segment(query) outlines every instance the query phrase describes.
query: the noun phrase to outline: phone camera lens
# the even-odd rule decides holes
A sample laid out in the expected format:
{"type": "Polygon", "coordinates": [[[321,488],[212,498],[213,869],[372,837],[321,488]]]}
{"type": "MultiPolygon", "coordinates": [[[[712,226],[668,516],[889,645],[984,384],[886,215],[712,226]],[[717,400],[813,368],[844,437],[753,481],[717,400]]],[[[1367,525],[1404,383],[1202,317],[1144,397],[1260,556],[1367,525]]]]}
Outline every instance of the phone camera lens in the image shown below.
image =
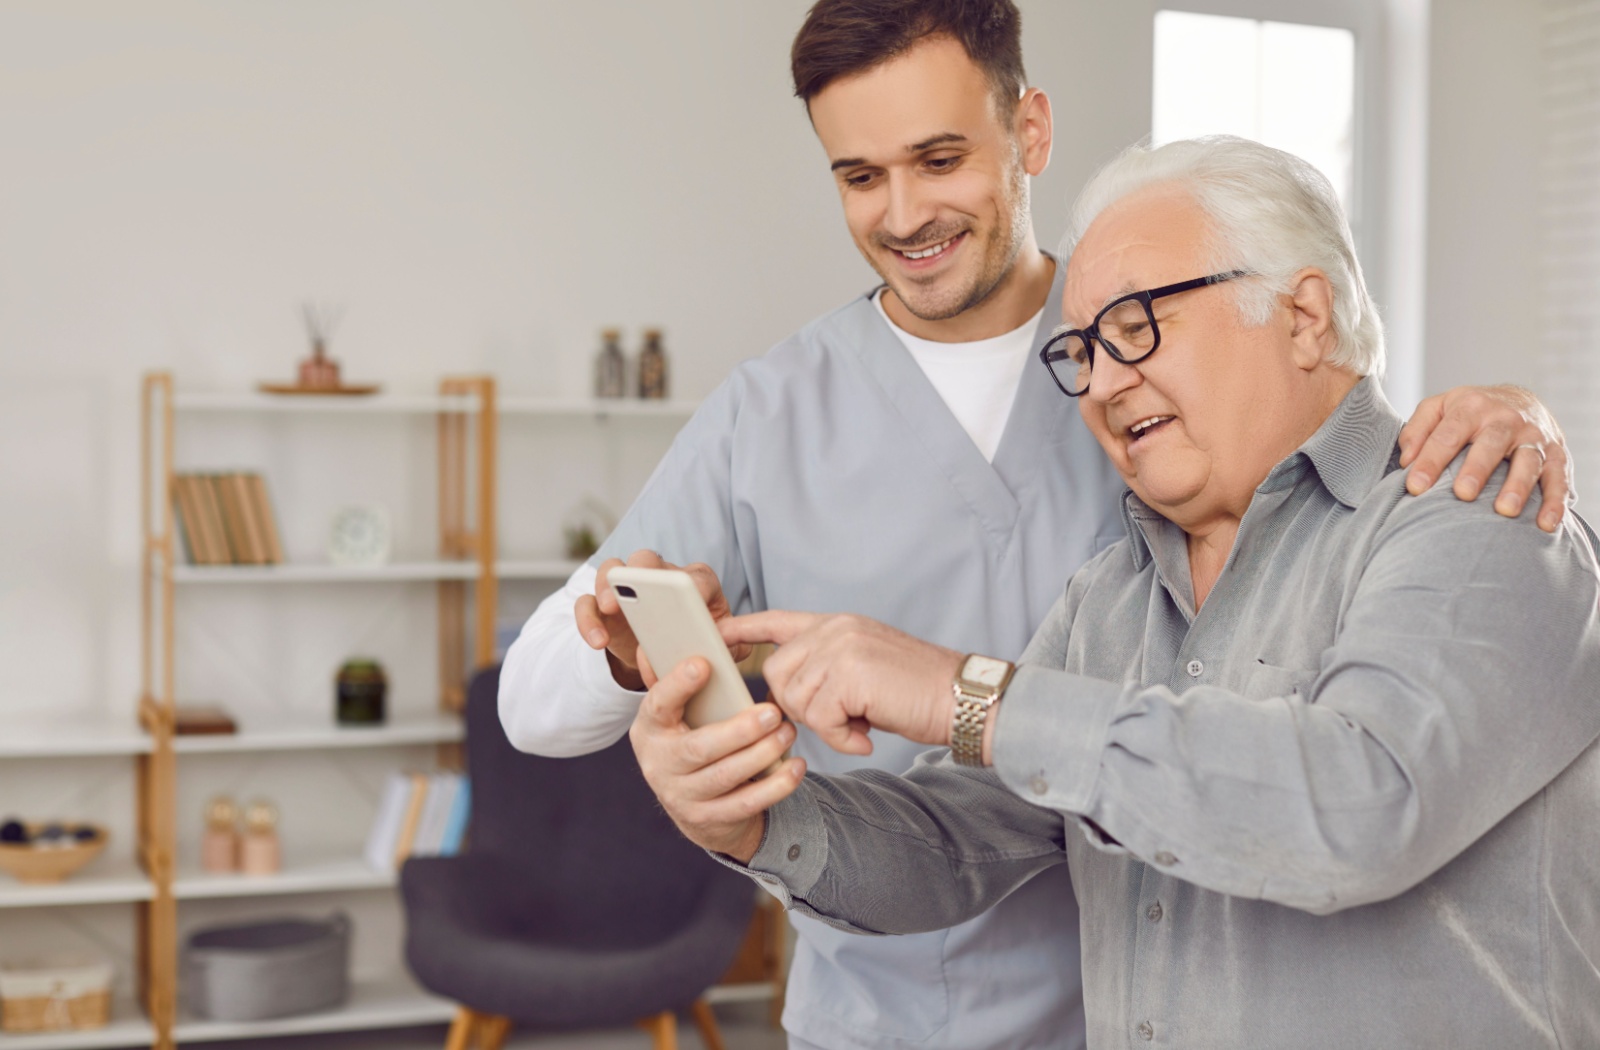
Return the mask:
{"type": "Polygon", "coordinates": [[[615,591],[619,598],[626,600],[637,600],[637,594],[634,588],[626,585],[616,585],[615,591]]]}

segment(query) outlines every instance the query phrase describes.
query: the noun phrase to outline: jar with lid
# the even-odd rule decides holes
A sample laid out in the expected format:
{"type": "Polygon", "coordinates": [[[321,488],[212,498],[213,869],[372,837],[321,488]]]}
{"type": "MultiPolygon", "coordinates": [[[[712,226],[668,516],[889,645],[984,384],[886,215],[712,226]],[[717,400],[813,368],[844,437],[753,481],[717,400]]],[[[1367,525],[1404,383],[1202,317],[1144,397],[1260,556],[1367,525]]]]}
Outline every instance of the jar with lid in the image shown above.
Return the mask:
{"type": "Polygon", "coordinates": [[[387,687],[386,676],[380,664],[372,659],[358,658],[346,661],[341,667],[336,678],[336,720],[339,725],[382,725],[386,716],[385,706],[387,687]]]}

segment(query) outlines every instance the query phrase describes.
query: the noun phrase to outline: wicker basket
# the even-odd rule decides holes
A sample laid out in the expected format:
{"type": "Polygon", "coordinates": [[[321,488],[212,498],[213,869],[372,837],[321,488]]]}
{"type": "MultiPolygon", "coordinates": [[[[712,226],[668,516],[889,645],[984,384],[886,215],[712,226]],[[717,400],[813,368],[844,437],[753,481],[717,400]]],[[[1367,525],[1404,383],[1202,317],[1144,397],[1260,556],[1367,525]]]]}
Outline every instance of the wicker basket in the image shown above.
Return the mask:
{"type": "MultiPolygon", "coordinates": [[[[10,873],[23,883],[52,883],[61,881],[85,865],[104,849],[108,839],[108,832],[104,827],[95,826],[95,838],[60,846],[42,847],[24,844],[0,843],[0,868],[10,873]]],[[[29,833],[35,833],[38,828],[32,828],[29,833]]]]}
{"type": "Polygon", "coordinates": [[[15,1033],[97,1028],[109,1024],[113,967],[105,961],[79,958],[58,958],[0,965],[0,1031],[15,1033]]]}

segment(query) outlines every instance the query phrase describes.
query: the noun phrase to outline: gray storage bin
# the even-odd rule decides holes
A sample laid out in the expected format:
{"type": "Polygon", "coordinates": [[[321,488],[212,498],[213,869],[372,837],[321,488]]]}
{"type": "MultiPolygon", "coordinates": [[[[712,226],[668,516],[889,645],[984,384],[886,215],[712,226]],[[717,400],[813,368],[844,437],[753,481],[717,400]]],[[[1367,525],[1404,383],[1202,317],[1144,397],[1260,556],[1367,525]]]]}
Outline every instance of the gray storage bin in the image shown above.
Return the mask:
{"type": "Polygon", "coordinates": [[[348,999],[348,968],[351,922],[345,914],[337,913],[325,920],[285,918],[238,925],[212,927],[196,931],[186,941],[183,959],[183,988],[189,1009],[198,1016],[217,1020],[248,1021],[305,1013],[338,1005],[348,999]]]}

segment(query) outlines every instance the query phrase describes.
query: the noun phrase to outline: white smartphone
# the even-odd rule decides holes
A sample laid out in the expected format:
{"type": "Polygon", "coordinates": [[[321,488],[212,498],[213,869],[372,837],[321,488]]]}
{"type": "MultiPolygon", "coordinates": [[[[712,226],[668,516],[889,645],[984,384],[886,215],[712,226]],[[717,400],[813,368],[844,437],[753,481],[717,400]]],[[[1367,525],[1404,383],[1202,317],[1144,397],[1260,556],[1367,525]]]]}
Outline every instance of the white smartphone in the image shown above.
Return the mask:
{"type": "Polygon", "coordinates": [[[755,703],[692,578],[682,570],[624,567],[613,568],[607,578],[617,596],[623,614],[657,674],[664,675],[685,660],[696,655],[707,660],[712,670],[706,688],[690,700],[684,715],[688,725],[695,727],[727,719],[755,703]]]}

